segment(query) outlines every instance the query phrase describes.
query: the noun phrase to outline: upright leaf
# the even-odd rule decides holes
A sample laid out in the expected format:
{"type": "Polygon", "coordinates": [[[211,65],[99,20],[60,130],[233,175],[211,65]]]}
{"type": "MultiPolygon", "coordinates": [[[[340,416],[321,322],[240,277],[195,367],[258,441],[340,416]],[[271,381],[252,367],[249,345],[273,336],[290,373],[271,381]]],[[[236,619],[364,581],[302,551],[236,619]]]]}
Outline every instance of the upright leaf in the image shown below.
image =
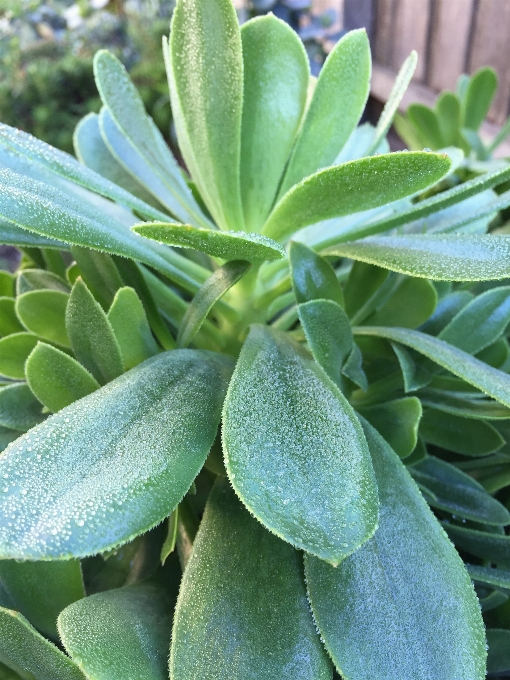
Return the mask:
{"type": "Polygon", "coordinates": [[[142,303],[134,290],[128,287],[123,287],[117,291],[111,307],[107,315],[120,349],[125,369],[128,370],[158,353],[158,348],[150,329],[142,303]]]}
{"type": "Polygon", "coordinates": [[[498,85],[498,77],[496,71],[491,67],[485,67],[480,69],[470,77],[463,106],[463,126],[472,130],[478,130],[481,125],[487,116],[498,85]]]}
{"type": "Polygon", "coordinates": [[[436,102],[435,108],[438,119],[439,129],[445,146],[453,146],[458,145],[461,123],[461,104],[457,95],[452,92],[444,91],[438,98],[436,102]]]}
{"type": "Polygon", "coordinates": [[[364,29],[348,32],[334,47],[321,70],[314,92],[286,171],[279,193],[280,198],[296,184],[319,170],[332,164],[356,126],[364,109],[369,92],[371,69],[370,49],[367,35],[364,29]]]}
{"type": "Polygon", "coordinates": [[[302,42],[286,23],[271,15],[256,18],[244,24],[241,30],[244,70],[244,87],[241,144],[241,191],[246,228],[252,232],[260,229],[270,211],[298,129],[304,109],[309,78],[309,64],[302,42]]]}
{"type": "Polygon", "coordinates": [[[293,680],[297,677],[303,680],[330,680],[333,672],[315,630],[307,601],[298,552],[268,532],[252,518],[239,502],[226,481],[217,482],[211,493],[182,583],[176,610],[170,659],[170,680],[261,680],[293,680]]]}
{"type": "Polygon", "coordinates": [[[78,557],[108,550],[155,526],[171,513],[184,495],[202,466],[214,440],[232,363],[230,359],[210,352],[187,350],[175,350],[149,359],[103,388],[64,409],[14,443],[0,458],[1,475],[7,475],[0,499],[0,513],[11,516],[10,522],[0,525],[0,556],[7,558],[37,559],[78,557]]]}
{"type": "Polygon", "coordinates": [[[301,228],[325,220],[371,209],[397,200],[423,190],[439,181],[449,171],[450,163],[447,157],[424,152],[402,154],[389,154],[352,161],[320,171],[305,179],[286,193],[275,206],[264,226],[263,233],[276,240],[284,240],[301,228]]]}
{"type": "Polygon", "coordinates": [[[172,612],[172,600],[165,588],[154,583],[146,582],[95,594],[67,607],[58,617],[58,626],[64,647],[87,676],[96,680],[163,680],[168,677],[167,670],[168,646],[171,632],[172,612]]]}
{"type": "Polygon", "coordinates": [[[486,655],[484,627],[477,598],[465,567],[395,453],[371,426],[364,425],[377,479],[381,506],[379,526],[374,537],[335,569],[315,557],[305,555],[305,567],[309,594],[315,619],[328,650],[341,674],[353,680],[372,678],[379,680],[484,680],[486,655]]]}
{"type": "Polygon", "coordinates": [[[172,18],[170,42],[170,63],[169,74],[171,99],[178,139],[187,166],[209,210],[221,228],[237,230],[244,228],[239,177],[243,96],[243,70],[241,37],[236,13],[230,0],[179,0],[172,18]]]}
{"type": "Polygon", "coordinates": [[[222,431],[226,468],[234,488],[246,506],[265,526],[288,542],[335,564],[355,550],[374,533],[377,521],[377,491],[363,434],[353,410],[339,390],[303,349],[293,343],[284,333],[255,325],[251,329],[240,355],[225,402],[222,431]]]}
{"type": "Polygon", "coordinates": [[[94,296],[106,310],[111,304],[118,289],[124,285],[122,279],[114,262],[111,256],[102,252],[76,246],[71,246],[71,253],[79,269],[81,275],[88,288],[93,292],[94,296]]]}
{"type": "Polygon", "coordinates": [[[293,289],[298,304],[319,298],[336,302],[343,307],[344,301],[342,290],[334,271],[330,264],[306,245],[296,241],[291,241],[289,249],[289,255],[293,289]]]}
{"type": "Polygon", "coordinates": [[[417,134],[423,146],[429,147],[434,150],[442,149],[445,145],[441,132],[438,118],[435,112],[427,106],[419,103],[412,103],[407,110],[407,115],[414,126],[417,134]]]}

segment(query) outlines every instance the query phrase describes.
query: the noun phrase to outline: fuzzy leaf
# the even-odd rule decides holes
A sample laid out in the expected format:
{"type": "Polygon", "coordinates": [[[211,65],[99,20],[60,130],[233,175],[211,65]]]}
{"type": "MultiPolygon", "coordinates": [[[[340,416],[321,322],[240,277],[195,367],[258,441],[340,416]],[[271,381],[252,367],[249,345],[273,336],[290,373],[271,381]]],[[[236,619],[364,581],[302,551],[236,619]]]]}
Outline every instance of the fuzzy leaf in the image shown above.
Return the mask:
{"type": "MultiPolygon", "coordinates": [[[[344,288],[345,308],[350,318],[352,318],[367,306],[369,302],[387,279],[389,274],[387,270],[355,260],[344,288]]],[[[363,318],[367,315],[362,311],[361,314],[363,318]]]]}
{"type": "Polygon", "coordinates": [[[343,293],[332,267],[325,259],[315,253],[312,249],[297,241],[291,241],[289,249],[289,256],[294,294],[297,302],[302,303],[316,299],[332,300],[343,307],[344,303],[343,293]]]}
{"type": "Polygon", "coordinates": [[[100,680],[164,680],[168,677],[167,667],[168,647],[171,631],[172,614],[171,599],[163,587],[148,582],[144,582],[95,594],[73,604],[62,611],[58,619],[58,628],[65,648],[89,679],[100,680]]]}
{"type": "Polygon", "coordinates": [[[304,180],[289,190],[277,204],[269,216],[261,232],[278,241],[285,240],[300,228],[325,220],[375,208],[424,190],[439,181],[449,171],[450,163],[447,157],[424,152],[401,154],[388,154],[357,160],[322,170],[304,180]]]}
{"type": "Polygon", "coordinates": [[[59,613],[67,606],[85,596],[80,565],[79,561],[72,560],[63,562],[19,562],[12,560],[0,560],[0,581],[14,607],[44,634],[56,640],[59,640],[56,623],[59,613]]]}
{"type": "Polygon", "coordinates": [[[503,535],[467,528],[444,522],[443,526],[450,538],[457,548],[500,566],[510,568],[510,536],[503,535]]]}
{"type": "Polygon", "coordinates": [[[0,335],[7,336],[11,334],[23,332],[26,330],[20,322],[16,314],[15,307],[15,300],[11,297],[0,297],[0,335]]]}
{"type": "Polygon", "coordinates": [[[164,353],[146,361],[106,386],[57,413],[40,426],[19,439],[0,458],[1,474],[9,474],[8,491],[0,495],[0,511],[12,517],[9,527],[5,522],[0,528],[0,555],[9,558],[40,559],[90,555],[113,548],[156,525],[169,515],[188,489],[203,464],[214,439],[231,366],[231,359],[209,352],[183,350],[164,353]]]}
{"type": "Polygon", "coordinates": [[[420,395],[422,404],[443,412],[466,418],[494,420],[501,420],[510,419],[510,409],[499,404],[498,402],[490,400],[470,399],[464,399],[458,396],[454,396],[433,390],[431,390],[420,395]]]}
{"type": "Polygon", "coordinates": [[[16,300],[16,313],[27,330],[43,339],[68,348],[70,344],[66,328],[66,310],[69,298],[69,294],[56,290],[36,290],[19,295],[16,300]]]}
{"type": "Polygon", "coordinates": [[[398,400],[390,401],[361,409],[358,409],[369,422],[383,437],[400,458],[405,458],[411,454],[417,445],[418,437],[418,428],[422,414],[421,401],[415,397],[406,397],[398,400]]]}
{"type": "Polygon", "coordinates": [[[502,675],[510,672],[510,631],[506,629],[488,628],[487,631],[488,653],[487,668],[489,674],[494,675],[502,675]]]}
{"type": "Polygon", "coordinates": [[[26,383],[19,383],[0,388],[0,426],[24,432],[28,430],[44,420],[44,416],[42,413],[42,405],[35,397],[26,383]]]}
{"type": "Polygon", "coordinates": [[[487,115],[498,86],[498,77],[494,69],[490,67],[480,68],[470,79],[463,105],[463,126],[471,130],[478,130],[484,121],[487,115]]]}
{"type": "Polygon", "coordinates": [[[34,290],[47,289],[60,291],[66,293],[70,293],[70,287],[68,282],[50,271],[37,269],[24,269],[19,272],[16,282],[16,295],[21,295],[34,290]]]}
{"type": "Polygon", "coordinates": [[[286,257],[285,249],[273,240],[255,233],[233,232],[222,232],[215,230],[197,229],[188,225],[173,224],[161,223],[144,223],[133,226],[133,231],[150,239],[176,247],[191,248],[210,255],[228,260],[241,259],[252,262],[281,259],[286,257]]]}
{"type": "Polygon", "coordinates": [[[335,46],[328,56],[320,73],[315,90],[290,159],[279,193],[279,199],[292,187],[320,169],[329,166],[333,163],[356,126],[365,107],[370,87],[371,63],[369,41],[364,29],[349,31],[335,46]]]}
{"type": "Polygon", "coordinates": [[[372,427],[366,424],[364,428],[371,452],[379,489],[381,508],[379,526],[373,538],[352,555],[346,558],[336,569],[312,556],[305,556],[305,569],[313,613],[327,649],[342,675],[353,680],[372,678],[379,680],[484,680],[486,657],[484,627],[473,586],[460,558],[446,537],[397,456],[372,427]]]}
{"type": "Polygon", "coordinates": [[[438,150],[444,148],[445,144],[441,132],[438,117],[434,111],[424,104],[418,103],[413,103],[408,107],[407,114],[408,118],[414,126],[417,134],[422,143],[422,146],[427,146],[434,150],[438,150]]]}
{"type": "Polygon", "coordinates": [[[496,429],[488,423],[479,419],[473,419],[465,418],[432,409],[426,409],[420,423],[420,435],[425,441],[445,449],[461,454],[471,456],[484,456],[497,450],[502,447],[505,441],[496,429]]]}
{"type": "Polygon", "coordinates": [[[94,296],[100,303],[106,310],[112,303],[116,293],[124,284],[112,257],[105,253],[77,246],[71,246],[71,253],[78,267],[81,276],[88,288],[93,292],[94,296]]]}
{"type": "Polygon", "coordinates": [[[176,610],[170,661],[170,679],[175,680],[261,680],[330,680],[332,676],[331,666],[316,634],[306,598],[299,555],[293,548],[268,532],[251,517],[225,481],[217,482],[211,493],[182,583],[176,610]]]}
{"type": "Polygon", "coordinates": [[[437,116],[441,135],[445,146],[454,146],[458,144],[458,140],[461,124],[461,105],[458,96],[452,92],[443,91],[438,98],[435,105],[435,109],[437,116]]]}
{"type": "MultiPolygon", "coordinates": [[[[40,635],[20,613],[0,607],[0,657],[11,666],[26,673],[21,678],[34,678],[38,680],[85,680],[85,677],[78,667],[62,652],[53,644],[40,635]]],[[[20,678],[18,673],[11,678],[20,678]]]]}
{"type": "Polygon", "coordinates": [[[510,590],[510,571],[506,571],[490,567],[486,567],[477,565],[466,564],[467,570],[473,581],[505,589],[510,590]]]}
{"type": "Polygon", "coordinates": [[[433,313],[437,303],[437,294],[435,289],[429,281],[413,278],[404,278],[397,286],[389,299],[372,314],[365,319],[363,323],[374,326],[396,326],[408,328],[416,328],[428,319],[433,313]]]}
{"type": "Polygon", "coordinates": [[[244,90],[241,147],[241,190],[246,228],[255,231],[259,230],[270,211],[297,132],[305,106],[309,76],[308,59],[302,43],[288,25],[273,15],[255,18],[243,25],[241,32],[244,68],[244,90]]]}
{"type": "Polygon", "coordinates": [[[0,339],[0,374],[13,379],[24,379],[25,375],[25,363],[29,355],[36,345],[38,341],[37,337],[29,333],[18,333],[12,334],[4,338],[0,339]]]}
{"type": "Polygon", "coordinates": [[[240,230],[244,227],[239,178],[243,92],[243,70],[241,36],[235,10],[230,0],[179,0],[172,17],[168,71],[172,109],[180,148],[187,166],[209,210],[221,228],[240,230]]]}
{"type": "Polygon", "coordinates": [[[101,386],[86,369],[73,358],[58,349],[44,343],[38,343],[26,361],[26,377],[31,390],[40,402],[52,412],[56,412],[93,392],[101,386]]]}
{"type": "Polygon", "coordinates": [[[339,390],[303,349],[293,343],[284,333],[254,324],[243,347],[232,379],[224,406],[222,434],[226,468],[234,488],[246,506],[265,526],[288,542],[335,564],[355,550],[374,533],[377,521],[377,492],[365,440],[354,412],[339,390]]]}

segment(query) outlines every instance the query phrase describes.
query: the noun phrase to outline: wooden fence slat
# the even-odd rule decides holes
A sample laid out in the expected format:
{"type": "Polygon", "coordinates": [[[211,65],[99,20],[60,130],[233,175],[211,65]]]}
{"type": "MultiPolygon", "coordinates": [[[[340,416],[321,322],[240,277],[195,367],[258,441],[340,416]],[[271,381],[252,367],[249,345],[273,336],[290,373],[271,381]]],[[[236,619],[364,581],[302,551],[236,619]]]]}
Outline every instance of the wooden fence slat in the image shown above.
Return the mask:
{"type": "Polygon", "coordinates": [[[509,52],[510,44],[510,2],[506,0],[479,0],[478,9],[474,27],[474,33],[469,62],[469,72],[472,73],[480,67],[486,65],[492,65],[498,73],[500,81],[498,91],[490,113],[491,120],[501,125],[509,113],[510,83],[509,52]]]}
{"type": "Polygon", "coordinates": [[[344,0],[344,14],[343,21],[345,30],[350,30],[364,27],[370,39],[373,35],[374,22],[375,0],[344,0]]]}
{"type": "Polygon", "coordinates": [[[374,46],[373,50],[375,60],[378,64],[388,67],[392,65],[392,54],[394,19],[394,12],[396,5],[396,0],[377,0],[376,9],[376,22],[374,46]]]}
{"type": "Polygon", "coordinates": [[[417,50],[419,59],[413,80],[424,81],[426,70],[428,31],[431,12],[430,0],[398,0],[395,15],[395,25],[393,37],[392,67],[397,71],[412,50],[417,50]]]}
{"type": "Polygon", "coordinates": [[[469,42],[474,0],[436,0],[431,35],[429,74],[428,81],[429,85],[438,90],[449,89],[455,89],[456,80],[460,74],[464,72],[469,42]]]}

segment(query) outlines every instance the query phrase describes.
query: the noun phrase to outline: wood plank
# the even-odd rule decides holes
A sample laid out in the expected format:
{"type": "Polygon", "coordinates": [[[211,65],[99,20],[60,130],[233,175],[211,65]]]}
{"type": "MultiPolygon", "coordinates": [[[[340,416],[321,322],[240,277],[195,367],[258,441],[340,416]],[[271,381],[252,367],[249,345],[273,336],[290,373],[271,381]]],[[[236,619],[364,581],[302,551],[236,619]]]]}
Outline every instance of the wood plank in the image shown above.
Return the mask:
{"type": "Polygon", "coordinates": [[[448,89],[454,90],[458,76],[464,72],[465,68],[471,25],[473,17],[474,0],[435,0],[431,32],[430,59],[428,79],[428,84],[438,90],[448,89]]]}
{"type": "Polygon", "coordinates": [[[345,30],[351,30],[364,27],[369,37],[372,38],[375,25],[375,0],[344,0],[344,11],[343,24],[345,30]]]}
{"type": "Polygon", "coordinates": [[[497,71],[500,81],[499,88],[490,112],[490,119],[499,124],[503,123],[508,115],[510,92],[510,70],[508,66],[509,61],[510,13],[510,2],[506,0],[479,0],[474,29],[473,40],[469,62],[469,69],[470,73],[485,65],[492,65],[497,71]]]}
{"type": "Polygon", "coordinates": [[[391,65],[397,72],[412,50],[417,50],[419,59],[417,68],[414,75],[414,80],[421,81],[425,80],[427,69],[427,47],[431,7],[430,0],[398,0],[395,15],[395,24],[391,65]]]}
{"type": "Polygon", "coordinates": [[[396,0],[377,0],[376,9],[376,22],[374,44],[374,55],[375,59],[380,65],[387,66],[391,66],[392,62],[394,21],[394,14],[396,7],[396,0]]]}

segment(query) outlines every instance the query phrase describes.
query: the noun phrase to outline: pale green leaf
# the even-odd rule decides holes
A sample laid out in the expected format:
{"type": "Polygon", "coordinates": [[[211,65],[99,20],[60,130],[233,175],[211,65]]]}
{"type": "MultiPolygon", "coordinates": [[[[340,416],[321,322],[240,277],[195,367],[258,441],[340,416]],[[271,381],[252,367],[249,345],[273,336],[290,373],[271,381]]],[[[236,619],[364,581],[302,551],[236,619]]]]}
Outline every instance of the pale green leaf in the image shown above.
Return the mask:
{"type": "Polygon", "coordinates": [[[90,555],[122,544],[159,523],[172,512],[186,492],[203,464],[215,437],[222,404],[232,366],[230,359],[210,352],[175,350],[150,359],[99,390],[64,409],[12,444],[0,458],[0,465],[7,492],[0,494],[0,512],[11,517],[10,523],[0,525],[0,555],[7,558],[40,559],[90,555]]]}
{"type": "Polygon", "coordinates": [[[170,554],[175,550],[176,546],[178,532],[179,518],[179,510],[178,506],[167,519],[167,535],[161,548],[160,559],[163,566],[170,554]]]}
{"type": "Polygon", "coordinates": [[[487,115],[498,86],[498,77],[494,68],[486,66],[480,69],[470,77],[462,110],[463,126],[472,130],[478,130],[484,121],[487,115]]]}
{"type": "Polygon", "coordinates": [[[443,412],[466,418],[471,418],[493,420],[503,420],[510,419],[510,409],[503,406],[495,401],[489,400],[473,399],[463,398],[457,395],[448,394],[438,390],[432,389],[420,394],[422,404],[443,412]]]}
{"type": "Polygon", "coordinates": [[[334,384],[302,348],[292,342],[284,333],[254,324],[242,349],[224,406],[222,434],[226,468],[234,488],[248,509],[269,529],[292,544],[330,561],[336,563],[355,550],[374,533],[377,521],[377,492],[365,440],[354,411],[334,384]]]}
{"type": "Polygon", "coordinates": [[[437,115],[440,132],[446,146],[458,145],[458,140],[461,124],[461,104],[459,98],[455,93],[447,91],[443,91],[436,101],[435,110],[437,115]]]}
{"type": "Polygon", "coordinates": [[[416,133],[421,143],[421,147],[429,147],[433,150],[437,150],[442,149],[445,145],[441,132],[438,117],[434,111],[426,105],[419,103],[412,103],[407,110],[407,117],[413,125],[416,133]]]}
{"type": "Polygon", "coordinates": [[[332,670],[314,627],[306,596],[299,553],[267,531],[249,515],[236,498],[225,479],[217,482],[211,493],[183,580],[176,609],[170,660],[170,680],[283,680],[331,680],[332,670]]]}
{"type": "Polygon", "coordinates": [[[486,655],[484,627],[478,602],[470,579],[460,558],[444,534],[403,465],[381,436],[368,424],[364,428],[371,452],[379,490],[381,511],[379,525],[374,537],[335,569],[314,557],[305,555],[305,567],[309,594],[315,619],[328,650],[342,676],[355,680],[454,680],[484,680],[486,655]]]}
{"type": "Polygon", "coordinates": [[[142,303],[134,290],[129,287],[123,287],[117,291],[111,307],[107,315],[120,349],[125,369],[128,370],[158,353],[158,347],[151,332],[142,303]]]}
{"type": "Polygon", "coordinates": [[[16,313],[27,330],[43,339],[65,347],[71,347],[66,329],[66,310],[70,294],[57,290],[41,289],[24,293],[16,298],[16,313]]]}
{"type": "Polygon", "coordinates": [[[0,335],[5,336],[26,331],[26,330],[20,322],[15,310],[15,300],[11,297],[2,296],[4,297],[0,297],[0,335]]]}
{"type": "Polygon", "coordinates": [[[325,220],[367,210],[381,206],[421,191],[438,182],[449,171],[450,163],[447,157],[426,152],[416,152],[403,154],[387,154],[353,161],[322,170],[307,178],[291,189],[281,198],[269,216],[262,231],[266,235],[277,240],[284,240],[301,228],[325,220]]]}
{"type": "Polygon", "coordinates": [[[30,291],[44,289],[57,290],[65,293],[69,293],[71,289],[68,282],[50,271],[38,269],[24,269],[19,272],[16,281],[16,296],[30,291]]]}
{"type": "Polygon", "coordinates": [[[0,374],[10,378],[21,379],[25,378],[25,363],[30,353],[34,348],[38,341],[37,337],[29,333],[16,333],[0,339],[0,374]]]}

